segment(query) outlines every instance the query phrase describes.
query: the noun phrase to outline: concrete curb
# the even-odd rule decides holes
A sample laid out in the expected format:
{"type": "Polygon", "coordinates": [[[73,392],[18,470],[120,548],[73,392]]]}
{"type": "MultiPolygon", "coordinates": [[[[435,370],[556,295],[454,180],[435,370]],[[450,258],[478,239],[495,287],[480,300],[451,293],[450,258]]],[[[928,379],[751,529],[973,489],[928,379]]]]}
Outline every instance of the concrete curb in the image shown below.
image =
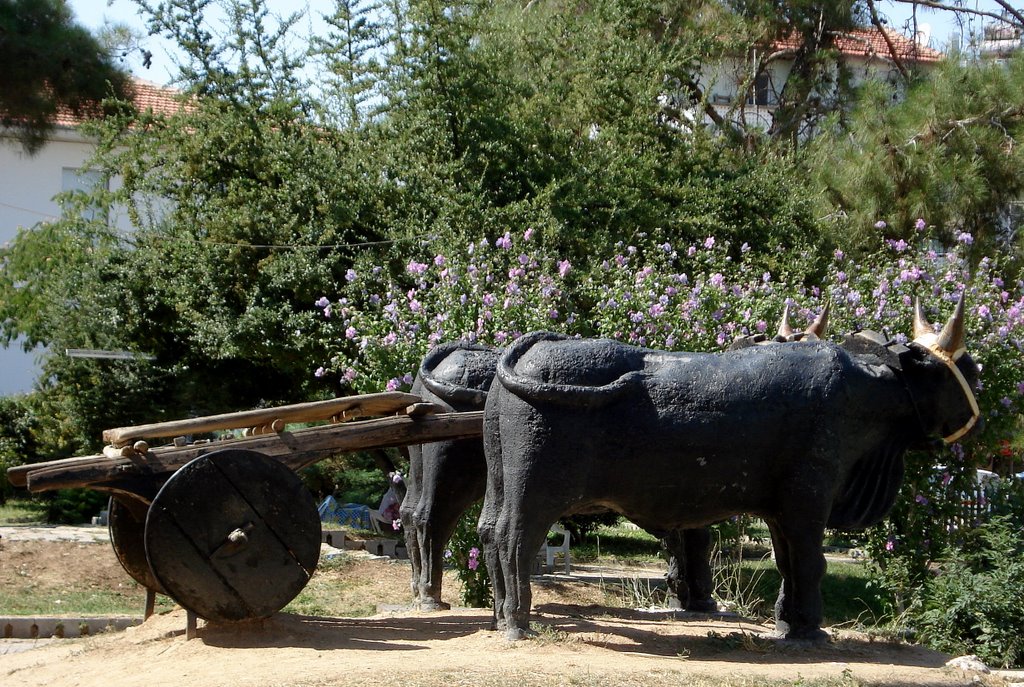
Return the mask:
{"type": "Polygon", "coordinates": [[[110,631],[120,631],[143,622],[142,617],[49,617],[27,616],[0,616],[0,638],[13,639],[70,638],[97,634],[110,631]]]}

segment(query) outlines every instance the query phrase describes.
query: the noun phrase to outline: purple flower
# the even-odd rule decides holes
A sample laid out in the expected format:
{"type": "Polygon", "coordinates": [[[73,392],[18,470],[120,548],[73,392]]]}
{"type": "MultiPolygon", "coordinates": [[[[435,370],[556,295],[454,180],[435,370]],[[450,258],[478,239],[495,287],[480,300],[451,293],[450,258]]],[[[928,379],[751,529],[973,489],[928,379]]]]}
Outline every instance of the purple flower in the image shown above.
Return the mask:
{"type": "Polygon", "coordinates": [[[687,251],[688,258],[689,257],[693,257],[695,254],[697,249],[693,246],[690,246],[687,251]]]}
{"type": "Polygon", "coordinates": [[[524,266],[528,265],[530,261],[529,255],[524,254],[520,254],[518,258],[519,263],[524,266]]]}
{"type": "Polygon", "coordinates": [[[716,287],[721,288],[724,282],[724,277],[721,273],[713,273],[709,279],[710,284],[716,287]]]}
{"type": "Polygon", "coordinates": [[[347,339],[354,339],[358,333],[355,327],[349,326],[345,331],[345,335],[347,339]]]}
{"type": "Polygon", "coordinates": [[[443,267],[446,263],[446,258],[442,255],[436,255],[433,261],[435,265],[439,267],[443,267]]]}
{"type": "Polygon", "coordinates": [[[923,218],[917,218],[914,224],[915,230],[921,231],[925,229],[927,225],[923,218]]]}
{"type": "Polygon", "coordinates": [[[495,244],[496,246],[506,250],[512,248],[512,243],[510,233],[506,232],[503,237],[495,240],[495,244]]]}
{"type": "Polygon", "coordinates": [[[959,232],[956,236],[956,241],[965,245],[972,245],[974,240],[972,235],[968,232],[959,232]]]}
{"type": "Polygon", "coordinates": [[[916,502],[921,505],[929,505],[929,500],[924,494],[918,494],[914,497],[916,502]]]}
{"type": "Polygon", "coordinates": [[[710,236],[705,239],[704,244],[703,244],[705,248],[710,250],[714,247],[715,243],[715,238],[712,236],[710,236]]]}
{"type": "Polygon", "coordinates": [[[350,382],[354,380],[358,374],[354,368],[348,367],[345,371],[341,378],[341,382],[350,382]]]}
{"type": "Polygon", "coordinates": [[[885,550],[888,551],[893,551],[895,548],[895,543],[894,539],[890,537],[886,542],[885,546],[885,550]]]}
{"type": "Polygon", "coordinates": [[[326,373],[326,372],[325,368],[321,366],[316,369],[314,373],[314,376],[318,378],[323,377],[326,373]]]}
{"type": "Polygon", "coordinates": [[[315,306],[322,309],[326,308],[330,305],[330,301],[328,300],[326,296],[323,296],[315,302],[315,306]]]}
{"type": "Polygon", "coordinates": [[[836,249],[834,252],[834,256],[836,260],[843,260],[844,256],[845,256],[844,252],[840,249],[836,249]]]}
{"type": "Polygon", "coordinates": [[[557,262],[559,277],[565,278],[567,274],[572,270],[572,266],[569,260],[563,260],[557,262]]]}
{"type": "Polygon", "coordinates": [[[534,230],[533,228],[528,228],[524,233],[524,240],[529,241],[532,237],[534,230]]]}
{"type": "Polygon", "coordinates": [[[415,274],[417,275],[422,274],[428,269],[428,265],[424,263],[419,263],[414,260],[410,260],[406,267],[407,271],[411,274],[415,274]]]}
{"type": "Polygon", "coordinates": [[[740,249],[742,254],[748,253],[751,249],[751,248],[748,243],[744,242],[741,246],[740,249]]]}
{"type": "Polygon", "coordinates": [[[873,225],[877,229],[884,229],[887,227],[887,223],[883,220],[879,220],[873,225]]]}
{"type": "Polygon", "coordinates": [[[395,391],[399,389],[400,385],[400,381],[396,378],[391,378],[386,384],[386,391],[395,391]]]}

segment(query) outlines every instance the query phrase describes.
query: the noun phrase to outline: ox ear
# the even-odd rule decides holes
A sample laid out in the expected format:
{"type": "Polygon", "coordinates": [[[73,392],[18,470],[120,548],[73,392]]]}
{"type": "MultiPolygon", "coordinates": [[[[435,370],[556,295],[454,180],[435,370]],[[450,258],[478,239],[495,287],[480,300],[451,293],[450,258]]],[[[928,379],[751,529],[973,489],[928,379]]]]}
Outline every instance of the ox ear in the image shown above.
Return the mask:
{"type": "Polygon", "coordinates": [[[830,308],[830,300],[825,303],[824,308],[820,314],[814,321],[804,332],[823,339],[826,333],[830,308]]]}
{"type": "Polygon", "coordinates": [[[925,316],[919,298],[915,297],[913,327],[913,338],[917,339],[927,334],[934,334],[933,328],[925,316]]]}
{"type": "Polygon", "coordinates": [[[949,319],[942,330],[939,334],[936,341],[936,346],[940,349],[949,354],[953,354],[963,348],[965,339],[964,310],[964,301],[965,293],[962,291],[953,315],[949,319]]]}
{"type": "Polygon", "coordinates": [[[789,313],[790,307],[787,301],[783,310],[781,323],[780,323],[777,335],[780,337],[788,338],[793,336],[794,332],[789,323],[789,313]]]}

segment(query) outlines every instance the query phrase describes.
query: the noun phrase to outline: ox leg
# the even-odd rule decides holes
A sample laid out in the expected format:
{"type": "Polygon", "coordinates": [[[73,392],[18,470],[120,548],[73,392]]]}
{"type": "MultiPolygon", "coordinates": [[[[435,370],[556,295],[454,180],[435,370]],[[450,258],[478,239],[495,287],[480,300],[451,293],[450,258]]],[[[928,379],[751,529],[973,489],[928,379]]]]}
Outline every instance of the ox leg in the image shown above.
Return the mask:
{"type": "Polygon", "coordinates": [[[690,592],[686,577],[687,563],[683,532],[682,530],[671,530],[662,538],[662,543],[668,555],[667,585],[668,591],[667,604],[672,608],[684,608],[688,605],[690,592]]]}
{"type": "Polygon", "coordinates": [[[497,530],[504,503],[504,483],[502,467],[500,435],[496,432],[484,432],[484,443],[487,471],[484,501],[478,521],[478,531],[485,562],[492,585],[493,605],[492,630],[505,630],[507,625],[503,612],[505,597],[505,570],[498,546],[497,530]]]}
{"type": "Polygon", "coordinates": [[[495,504],[489,492],[485,497],[478,524],[478,533],[484,558],[492,586],[493,605],[492,630],[505,630],[507,626],[503,611],[505,596],[504,568],[497,544],[496,533],[501,508],[495,504]]]}
{"type": "Polygon", "coordinates": [[[698,612],[716,612],[718,608],[713,596],[713,577],[710,563],[711,533],[706,527],[696,529],[672,530],[663,539],[663,543],[669,555],[667,582],[669,594],[668,604],[674,608],[681,608],[698,612]]]}
{"type": "Polygon", "coordinates": [[[713,576],[710,562],[711,544],[711,532],[707,527],[683,530],[683,539],[685,555],[685,575],[689,593],[685,609],[700,612],[718,612],[718,606],[713,596],[714,589],[713,576]]]}
{"type": "Polygon", "coordinates": [[[414,605],[418,606],[422,603],[421,592],[421,581],[423,565],[419,535],[416,526],[414,514],[418,509],[421,496],[422,472],[422,462],[420,446],[414,446],[409,449],[410,465],[409,474],[406,480],[407,490],[400,507],[400,518],[402,522],[404,536],[412,570],[411,589],[414,599],[414,605]]]}
{"type": "Polygon", "coordinates": [[[497,541],[505,576],[505,596],[502,608],[506,624],[506,638],[513,641],[535,634],[529,629],[529,619],[532,603],[532,594],[530,575],[533,560],[544,541],[551,523],[559,516],[558,511],[553,514],[537,509],[526,507],[509,510],[506,503],[506,511],[498,522],[497,541]]]}
{"type": "Polygon", "coordinates": [[[776,603],[776,632],[788,639],[826,641],[830,637],[821,627],[823,608],[820,588],[826,565],[822,550],[823,528],[803,518],[795,518],[788,522],[769,524],[775,551],[776,563],[783,578],[779,596],[776,603]]]}

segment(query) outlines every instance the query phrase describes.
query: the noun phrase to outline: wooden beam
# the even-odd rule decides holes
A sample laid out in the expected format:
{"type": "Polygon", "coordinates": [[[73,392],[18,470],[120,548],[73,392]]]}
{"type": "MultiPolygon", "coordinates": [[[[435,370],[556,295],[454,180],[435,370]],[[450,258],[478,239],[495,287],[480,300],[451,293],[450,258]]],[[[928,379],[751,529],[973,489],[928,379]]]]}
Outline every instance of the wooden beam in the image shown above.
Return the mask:
{"type": "Polygon", "coordinates": [[[320,401],[172,421],[104,430],[102,440],[118,448],[127,445],[138,439],[157,437],[172,437],[223,430],[267,426],[279,421],[281,425],[292,423],[311,422],[329,420],[335,417],[368,417],[393,414],[402,411],[408,406],[423,401],[419,396],[401,392],[383,392],[320,401]]]}
{"type": "Polygon", "coordinates": [[[414,417],[403,415],[347,423],[305,428],[296,431],[181,446],[152,447],[141,459],[137,456],[132,459],[114,454],[79,457],[30,466],[21,466],[8,471],[11,481],[23,481],[30,491],[37,492],[76,487],[103,488],[104,484],[121,482],[127,478],[145,478],[162,479],[196,457],[226,448],[255,450],[277,459],[291,469],[296,471],[332,455],[364,449],[405,446],[445,440],[482,436],[483,411],[421,415],[414,417]]]}

